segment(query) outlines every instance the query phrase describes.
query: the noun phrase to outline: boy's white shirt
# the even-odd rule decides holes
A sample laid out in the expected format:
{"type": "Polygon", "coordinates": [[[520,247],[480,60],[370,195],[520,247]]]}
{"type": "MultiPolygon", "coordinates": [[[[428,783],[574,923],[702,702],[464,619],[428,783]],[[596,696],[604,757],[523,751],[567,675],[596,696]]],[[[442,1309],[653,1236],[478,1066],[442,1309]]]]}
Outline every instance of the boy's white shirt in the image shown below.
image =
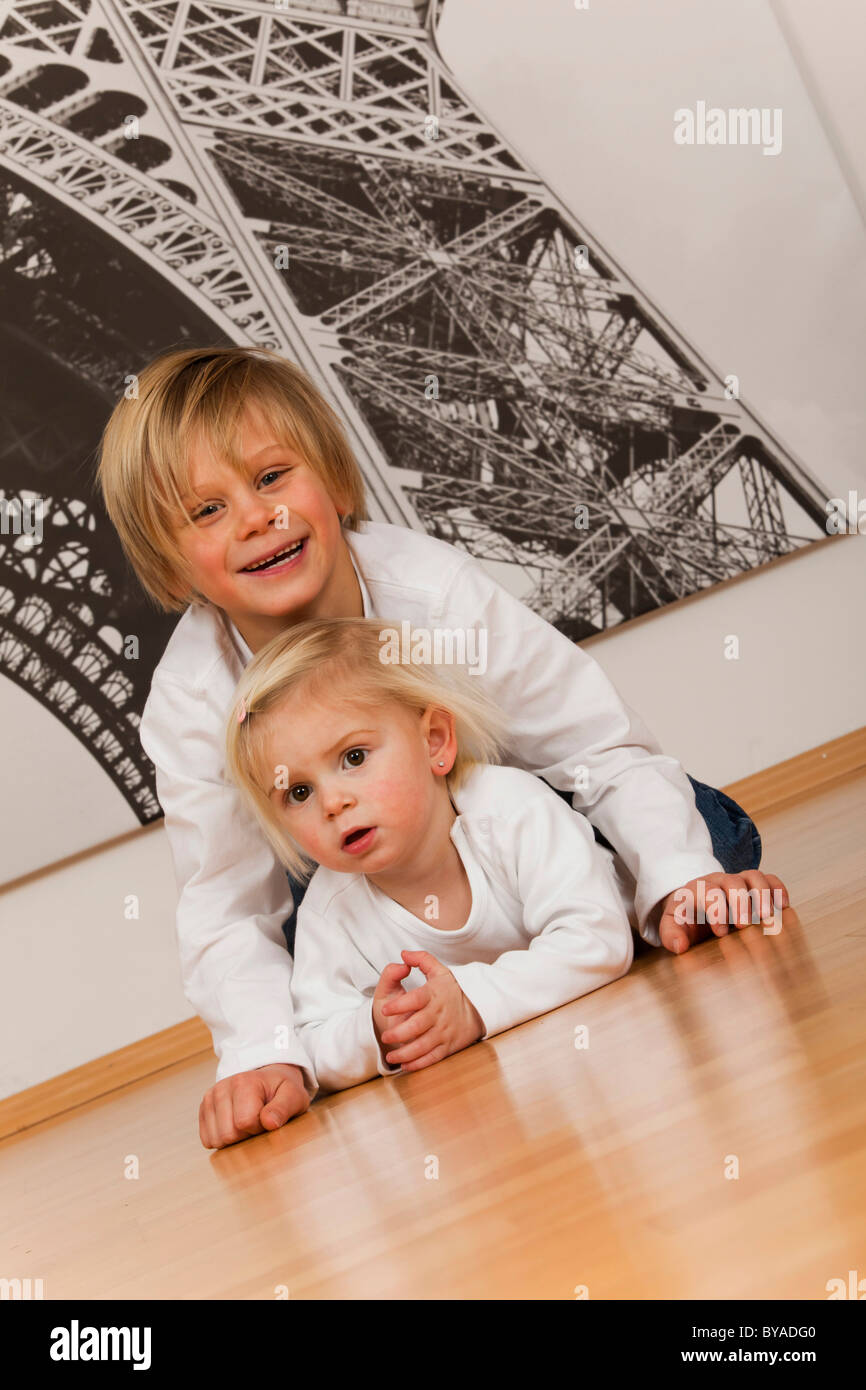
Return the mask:
{"type": "MultiPolygon", "coordinates": [[[[460,930],[441,931],[384,894],[363,875],[316,869],[298,913],[292,986],[296,1029],[309,1055],[322,1091],[336,1091],[402,1069],[385,1061],[389,1046],[380,1049],[373,1025],[372,1000],[381,972],[389,962],[401,962],[401,949],[428,951],[450,970],[484,1022],[483,1040],[579,997],[626,974],[633,960],[632,930],[610,851],[597,844],[589,820],[573,811],[540,779],[512,766],[474,767],[462,788],[451,793],[458,812],[449,832],[468,875],[472,899],[471,912],[460,930]]],[[[414,967],[402,984],[406,990],[425,985],[424,972],[414,967]]],[[[435,897],[424,910],[435,913],[435,897]]]]}
{"type": "MultiPolygon", "coordinates": [[[[573,792],[572,801],[619,851],[621,883],[633,875],[634,919],[643,938],[658,946],[658,933],[646,920],[656,902],[694,878],[722,871],[687,777],[678,761],[664,752],[646,726],[623,700],[593,658],[505,590],[473,557],[432,536],[388,523],[362,522],[358,531],[344,530],[361,589],[365,616],[380,618],[383,626],[486,631],[486,672],[476,678],[504,711],[511,725],[511,740],[502,760],[546,779],[552,786],[573,792]],[[587,791],[575,790],[574,769],[588,769],[587,791]]],[[[236,788],[225,778],[225,732],[237,682],[253,653],[222,610],[208,605],[188,607],[179,621],[155,671],[140,727],[141,744],[156,768],[157,793],[163,809],[179,894],[176,923],[185,995],[212,1032],[218,1062],[217,1080],[276,1061],[304,1067],[307,1090],[315,1093],[313,1068],[294,1030],[290,990],[292,965],[281,926],[293,909],[286,873],[236,788]]]]}

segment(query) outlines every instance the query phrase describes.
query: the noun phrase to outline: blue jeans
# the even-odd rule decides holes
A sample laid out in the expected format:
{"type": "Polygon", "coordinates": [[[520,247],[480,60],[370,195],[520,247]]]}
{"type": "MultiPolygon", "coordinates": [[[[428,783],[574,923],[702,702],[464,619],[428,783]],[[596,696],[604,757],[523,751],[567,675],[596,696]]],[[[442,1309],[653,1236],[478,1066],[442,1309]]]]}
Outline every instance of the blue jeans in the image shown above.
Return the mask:
{"type": "MultiPolygon", "coordinates": [[[[689,780],[695,793],[697,810],[703,817],[711,834],[713,853],[728,874],[759,868],[762,852],[761,840],[756,826],[740,805],[724,793],[689,776],[689,780]]],[[[287,875],[294,905],[293,912],[282,925],[289,952],[293,955],[297,909],[303,899],[307,884],[292,879],[291,875],[287,875]]],[[[616,850],[597,828],[593,827],[596,841],[611,850],[616,850]]],[[[571,805],[571,793],[554,788],[558,795],[571,805]]]]}

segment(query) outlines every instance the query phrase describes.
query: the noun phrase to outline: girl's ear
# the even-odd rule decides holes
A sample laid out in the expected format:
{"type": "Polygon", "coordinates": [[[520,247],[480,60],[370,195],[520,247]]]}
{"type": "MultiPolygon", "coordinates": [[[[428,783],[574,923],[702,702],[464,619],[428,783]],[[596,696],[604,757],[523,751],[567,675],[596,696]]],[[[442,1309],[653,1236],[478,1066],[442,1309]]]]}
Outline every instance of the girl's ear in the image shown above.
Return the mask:
{"type": "Polygon", "coordinates": [[[426,738],[431,769],[435,775],[445,777],[453,768],[457,755],[457,745],[454,715],[450,711],[431,705],[425,712],[426,738]]]}

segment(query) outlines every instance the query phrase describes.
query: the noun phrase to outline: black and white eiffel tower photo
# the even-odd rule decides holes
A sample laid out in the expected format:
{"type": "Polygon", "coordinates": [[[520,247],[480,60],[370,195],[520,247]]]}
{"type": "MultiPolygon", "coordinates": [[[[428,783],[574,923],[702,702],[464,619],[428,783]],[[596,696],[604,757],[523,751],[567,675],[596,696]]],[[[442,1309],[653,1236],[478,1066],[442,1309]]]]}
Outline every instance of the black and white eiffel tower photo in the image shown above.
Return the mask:
{"type": "Polygon", "coordinates": [[[162,814],[137,730],[153,669],[178,616],[157,614],[128,568],[93,485],[95,446],[128,375],[171,347],[235,343],[272,347],[308,371],[346,424],[366,479],[373,518],[425,530],[477,556],[527,604],[577,642],[774,559],[823,536],[827,490],[746,407],[581,223],[593,209],[567,206],[479,111],[436,47],[443,4],[428,0],[2,0],[0,7],[1,335],[0,494],[8,505],[42,500],[42,539],[7,531],[0,536],[0,669],[86,747],[143,825],[162,814]],[[132,631],[141,638],[140,660],[124,660],[123,638],[132,631]]]}

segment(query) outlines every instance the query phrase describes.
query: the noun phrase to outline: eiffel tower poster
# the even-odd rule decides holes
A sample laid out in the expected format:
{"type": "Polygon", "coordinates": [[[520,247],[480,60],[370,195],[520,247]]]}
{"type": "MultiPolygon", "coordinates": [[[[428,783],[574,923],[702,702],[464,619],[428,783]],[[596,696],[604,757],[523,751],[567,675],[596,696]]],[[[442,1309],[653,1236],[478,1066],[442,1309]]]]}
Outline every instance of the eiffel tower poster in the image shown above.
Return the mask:
{"type": "Polygon", "coordinates": [[[473,553],[527,604],[577,642],[777,557],[824,535],[826,490],[707,365],[580,222],[592,209],[568,208],[478,109],[436,46],[442,0],[4,0],[0,5],[0,188],[2,192],[3,363],[0,492],[7,520],[40,503],[40,535],[7,524],[0,538],[0,637],[4,700],[13,687],[46,710],[66,739],[101,768],[104,794],[83,823],[7,854],[0,882],[159,817],[153,772],[137,739],[152,672],[177,616],[155,614],[128,568],[92,484],[97,440],[128,375],[168,348],[230,342],[273,347],[305,368],[343,417],[365,475],[373,518],[425,530],[473,553]],[[140,660],[124,660],[123,639],[131,631],[141,639],[140,660]]]}

